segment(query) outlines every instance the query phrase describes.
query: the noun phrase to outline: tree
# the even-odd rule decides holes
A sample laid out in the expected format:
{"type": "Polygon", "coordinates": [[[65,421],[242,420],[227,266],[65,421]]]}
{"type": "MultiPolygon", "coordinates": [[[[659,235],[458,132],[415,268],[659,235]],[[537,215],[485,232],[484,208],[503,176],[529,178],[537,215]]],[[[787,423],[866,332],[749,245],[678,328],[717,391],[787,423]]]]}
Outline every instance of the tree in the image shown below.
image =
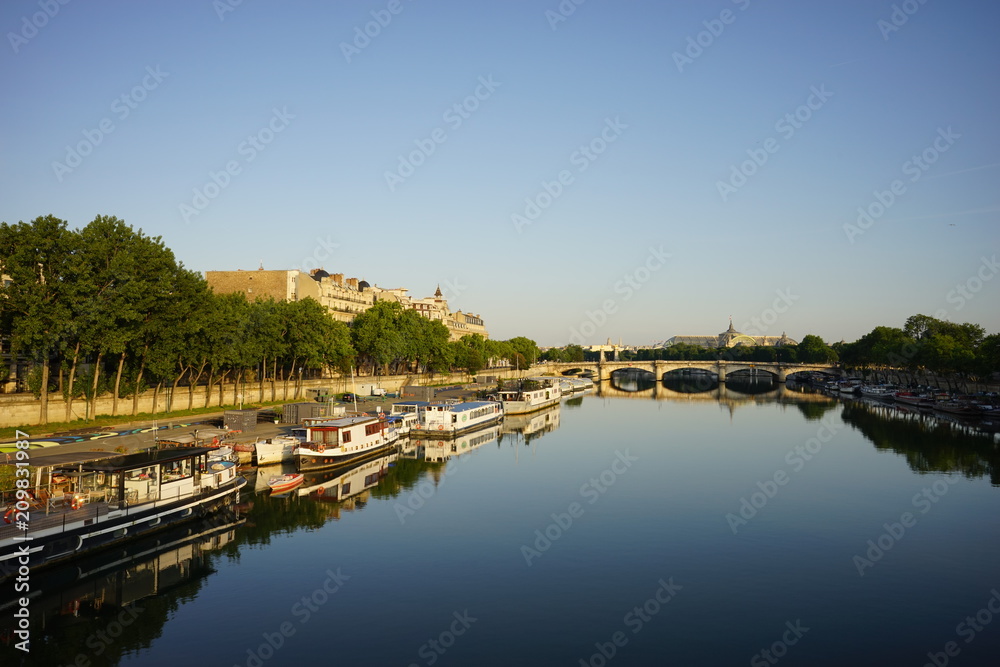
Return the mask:
{"type": "Polygon", "coordinates": [[[97,388],[104,355],[115,355],[117,360],[111,413],[116,415],[122,375],[129,347],[143,332],[147,314],[162,307],[161,301],[169,295],[177,265],[172,252],[164,246],[160,237],[149,238],[114,216],[98,216],[80,231],[81,252],[90,288],[79,316],[82,326],[81,336],[86,350],[96,355],[91,392],[91,414],[96,406],[97,388]]]}
{"type": "Polygon", "coordinates": [[[37,218],[30,223],[19,222],[14,225],[0,222],[0,257],[3,263],[3,271],[11,277],[12,285],[4,290],[3,318],[4,334],[10,337],[13,351],[32,355],[40,364],[40,423],[47,424],[50,364],[64,346],[73,329],[74,305],[87,287],[80,279],[81,270],[79,236],[68,229],[65,221],[50,215],[37,218]]]}
{"type": "Polygon", "coordinates": [[[374,373],[375,367],[382,367],[387,375],[390,363],[404,355],[404,343],[397,326],[397,321],[401,317],[403,309],[401,305],[395,302],[379,301],[366,311],[356,316],[351,324],[351,333],[352,343],[359,356],[359,362],[370,364],[374,373]]]}
{"type": "Polygon", "coordinates": [[[836,361],[838,357],[836,352],[832,349],[818,336],[809,334],[804,337],[797,347],[798,362],[811,363],[823,363],[836,361]]]}
{"type": "MultiPolygon", "coordinates": [[[[513,347],[513,352],[520,355],[520,359],[518,365],[521,367],[527,367],[534,364],[540,355],[540,351],[535,341],[525,337],[516,337],[506,341],[513,347]]],[[[512,358],[512,364],[516,361],[512,358]]]]}

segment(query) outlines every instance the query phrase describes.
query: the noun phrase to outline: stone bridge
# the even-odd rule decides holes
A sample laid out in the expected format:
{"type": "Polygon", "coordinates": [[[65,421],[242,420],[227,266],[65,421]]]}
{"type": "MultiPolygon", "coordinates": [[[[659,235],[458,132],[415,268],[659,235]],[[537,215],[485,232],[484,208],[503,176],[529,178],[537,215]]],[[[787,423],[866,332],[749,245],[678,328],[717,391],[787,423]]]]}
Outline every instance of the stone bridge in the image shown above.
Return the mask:
{"type": "Polygon", "coordinates": [[[548,363],[550,371],[562,374],[572,369],[591,370],[599,380],[610,379],[612,374],[618,371],[646,371],[652,373],[657,381],[662,380],[665,375],[673,371],[689,369],[707,371],[717,375],[719,383],[724,383],[728,375],[738,371],[766,372],[774,376],[777,382],[784,383],[789,375],[801,372],[815,371],[839,376],[842,372],[837,366],[830,364],[791,363],[777,362],[694,361],[682,361],[637,361],[627,362],[617,361],[548,363]]]}

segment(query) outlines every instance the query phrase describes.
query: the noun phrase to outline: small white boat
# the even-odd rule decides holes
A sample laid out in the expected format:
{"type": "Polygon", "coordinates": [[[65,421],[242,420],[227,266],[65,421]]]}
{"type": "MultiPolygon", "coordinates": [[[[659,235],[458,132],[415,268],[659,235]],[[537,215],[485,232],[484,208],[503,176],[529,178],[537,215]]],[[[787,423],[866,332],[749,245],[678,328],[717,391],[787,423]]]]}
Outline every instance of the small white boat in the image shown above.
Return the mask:
{"type": "Polygon", "coordinates": [[[859,388],[862,395],[863,396],[876,399],[885,399],[889,400],[893,399],[894,395],[898,390],[898,388],[892,385],[863,385],[859,388]]]}
{"type": "Polygon", "coordinates": [[[272,477],[267,481],[272,494],[280,494],[290,491],[303,482],[304,478],[303,473],[288,473],[272,477]]]}
{"type": "Polygon", "coordinates": [[[295,449],[301,444],[301,440],[293,437],[283,436],[277,436],[262,441],[258,440],[254,445],[256,461],[257,466],[292,461],[295,449]]]}

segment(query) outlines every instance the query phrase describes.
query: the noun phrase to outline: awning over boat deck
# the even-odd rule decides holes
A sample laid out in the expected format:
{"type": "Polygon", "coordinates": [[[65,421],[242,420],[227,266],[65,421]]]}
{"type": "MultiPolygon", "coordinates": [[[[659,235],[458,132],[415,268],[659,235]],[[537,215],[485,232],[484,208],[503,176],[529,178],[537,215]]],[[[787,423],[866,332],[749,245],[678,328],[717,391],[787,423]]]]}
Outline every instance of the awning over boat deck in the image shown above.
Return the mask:
{"type": "MultiPolygon", "coordinates": [[[[31,450],[29,462],[32,467],[67,467],[95,461],[114,458],[122,456],[119,452],[70,452],[46,454],[36,454],[37,450],[31,450]]],[[[13,458],[6,462],[0,461],[0,465],[13,465],[17,462],[13,458]]]]}

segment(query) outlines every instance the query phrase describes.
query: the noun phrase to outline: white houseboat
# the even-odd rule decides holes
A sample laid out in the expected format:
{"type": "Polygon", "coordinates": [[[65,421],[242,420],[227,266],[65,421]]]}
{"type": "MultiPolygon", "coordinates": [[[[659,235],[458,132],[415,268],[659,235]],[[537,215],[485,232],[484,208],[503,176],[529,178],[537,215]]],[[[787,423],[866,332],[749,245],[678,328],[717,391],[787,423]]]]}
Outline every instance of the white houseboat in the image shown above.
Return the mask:
{"type": "Polygon", "coordinates": [[[496,393],[496,399],[500,401],[506,414],[523,414],[533,412],[552,405],[558,404],[562,396],[558,378],[540,378],[534,380],[530,379],[521,381],[520,386],[515,389],[502,389],[496,393]]]}
{"type": "Polygon", "coordinates": [[[424,409],[431,403],[424,401],[408,401],[392,404],[388,418],[389,423],[398,430],[401,437],[408,434],[415,429],[419,429],[424,409]]]}
{"type": "Polygon", "coordinates": [[[128,540],[235,504],[246,480],[236,474],[236,462],[212,460],[212,447],[177,447],[119,456],[106,452],[82,452],[31,456],[30,464],[36,469],[25,494],[5,493],[5,502],[9,503],[4,522],[0,523],[0,579],[4,572],[17,571],[18,559],[26,553],[31,567],[47,565],[128,540]]]}
{"type": "Polygon", "coordinates": [[[469,402],[433,402],[423,408],[421,421],[418,428],[411,429],[410,436],[439,437],[450,437],[500,421],[504,415],[504,411],[500,403],[495,401],[473,401],[469,402]]]}
{"type": "Polygon", "coordinates": [[[352,416],[333,420],[308,426],[306,430],[306,440],[295,449],[296,466],[299,471],[314,470],[338,466],[357,458],[365,456],[390,445],[398,439],[398,431],[390,427],[384,416],[377,417],[367,416],[352,416]]]}

